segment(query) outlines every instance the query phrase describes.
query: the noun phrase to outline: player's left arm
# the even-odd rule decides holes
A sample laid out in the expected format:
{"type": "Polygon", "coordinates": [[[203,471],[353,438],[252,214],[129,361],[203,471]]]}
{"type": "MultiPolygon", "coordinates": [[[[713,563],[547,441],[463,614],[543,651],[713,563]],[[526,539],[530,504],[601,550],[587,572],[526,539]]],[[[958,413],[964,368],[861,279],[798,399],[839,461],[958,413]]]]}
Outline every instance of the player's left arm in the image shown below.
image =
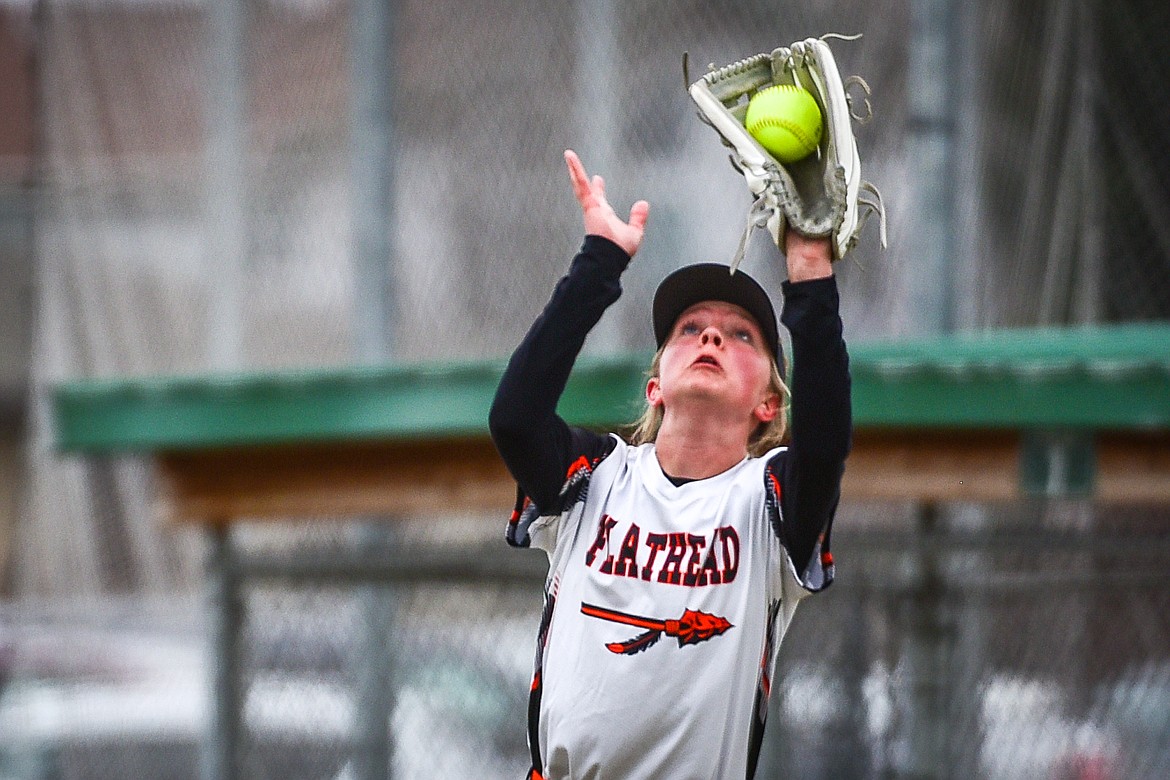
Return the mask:
{"type": "Polygon", "coordinates": [[[789,229],[785,234],[785,254],[788,281],[795,283],[833,276],[831,248],[828,238],[809,238],[789,229]]]}
{"type": "Polygon", "coordinates": [[[787,259],[789,278],[783,285],[784,303],[781,319],[792,337],[792,398],[790,447],[772,462],[781,483],[782,540],[797,570],[803,577],[819,544],[822,558],[827,558],[832,521],[839,501],[841,480],[852,440],[851,386],[846,345],[844,341],[836,281],[832,271],[828,240],[806,239],[790,230],[787,235],[787,259]]]}

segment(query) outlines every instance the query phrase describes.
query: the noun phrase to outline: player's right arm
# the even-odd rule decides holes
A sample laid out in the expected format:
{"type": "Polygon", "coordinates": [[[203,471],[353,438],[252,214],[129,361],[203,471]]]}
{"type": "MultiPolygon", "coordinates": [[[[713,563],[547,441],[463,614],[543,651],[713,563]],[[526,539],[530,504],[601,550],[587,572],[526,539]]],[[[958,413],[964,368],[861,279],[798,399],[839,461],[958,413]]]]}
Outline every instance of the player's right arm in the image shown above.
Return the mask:
{"type": "Polygon", "coordinates": [[[632,258],[640,247],[644,233],[644,228],[648,218],[649,206],[645,200],[638,200],[631,208],[628,222],[622,221],[608,202],[605,191],[605,181],[599,174],[590,178],[576,153],[567,149],[564,154],[575,196],[582,208],[584,226],[586,235],[596,235],[609,239],[620,247],[632,258]]]}
{"type": "Polygon", "coordinates": [[[567,275],[557,285],[550,301],[510,360],[490,413],[489,424],[493,440],[522,491],[543,511],[553,511],[569,467],[582,453],[591,459],[613,445],[606,438],[567,426],[555,411],[573,365],[587,335],[605,311],[621,295],[620,276],[641,244],[649,206],[644,200],[632,205],[628,222],[618,217],[606,199],[604,180],[599,176],[589,177],[576,153],[568,149],[564,155],[574,193],[581,207],[586,238],[567,275]]]}
{"type": "Polygon", "coordinates": [[[586,337],[608,307],[620,297],[620,277],[631,257],[612,240],[589,234],[566,275],[557,284],[552,297],[510,359],[499,386],[488,418],[491,436],[508,469],[526,496],[545,513],[554,511],[570,465],[582,455],[592,458],[609,445],[608,438],[568,426],[556,413],[556,407],[586,337]]]}

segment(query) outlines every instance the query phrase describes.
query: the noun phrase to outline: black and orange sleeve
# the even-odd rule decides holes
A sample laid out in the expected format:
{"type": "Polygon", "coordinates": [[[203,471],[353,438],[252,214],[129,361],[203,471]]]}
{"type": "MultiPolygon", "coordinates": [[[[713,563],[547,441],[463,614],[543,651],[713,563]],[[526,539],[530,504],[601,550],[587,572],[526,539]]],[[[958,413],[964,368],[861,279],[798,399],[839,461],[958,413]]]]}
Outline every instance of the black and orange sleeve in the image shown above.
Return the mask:
{"type": "Polygon", "coordinates": [[[544,514],[558,511],[557,503],[571,465],[583,456],[591,461],[613,449],[611,437],[568,426],[555,410],[587,335],[621,293],[620,278],[631,257],[609,239],[588,235],[566,274],[557,284],[548,303],[512,356],[501,379],[488,419],[492,440],[523,495],[538,506],[544,514]]]}
{"type": "Polygon", "coordinates": [[[769,464],[769,474],[778,495],[781,527],[776,531],[802,578],[815,553],[821,557],[820,564],[831,572],[830,534],[840,495],[840,485],[852,441],[851,384],[848,355],[839,314],[839,298],[834,276],[796,283],[783,283],[784,303],[781,319],[792,337],[791,412],[791,440],[789,448],[769,464]]]}

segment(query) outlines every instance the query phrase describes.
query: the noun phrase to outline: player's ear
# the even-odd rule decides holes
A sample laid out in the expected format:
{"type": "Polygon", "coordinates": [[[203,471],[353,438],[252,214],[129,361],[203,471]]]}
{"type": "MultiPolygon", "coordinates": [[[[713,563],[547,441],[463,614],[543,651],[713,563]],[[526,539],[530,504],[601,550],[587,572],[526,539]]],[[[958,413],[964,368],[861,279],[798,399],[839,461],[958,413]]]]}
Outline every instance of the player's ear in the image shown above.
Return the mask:
{"type": "Polygon", "coordinates": [[[647,381],[646,392],[646,400],[651,407],[662,406],[662,399],[661,384],[658,377],[652,377],[647,381]]]}
{"type": "Polygon", "coordinates": [[[768,393],[752,412],[759,423],[768,423],[775,419],[780,410],[780,397],[775,393],[768,393]]]}

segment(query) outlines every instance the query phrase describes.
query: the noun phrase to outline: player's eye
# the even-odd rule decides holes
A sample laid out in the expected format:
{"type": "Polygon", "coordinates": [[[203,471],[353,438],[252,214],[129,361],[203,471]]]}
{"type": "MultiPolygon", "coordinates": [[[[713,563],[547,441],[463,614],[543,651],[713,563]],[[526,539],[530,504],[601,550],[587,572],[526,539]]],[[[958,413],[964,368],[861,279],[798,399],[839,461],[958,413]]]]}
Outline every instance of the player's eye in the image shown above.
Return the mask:
{"type": "Polygon", "coordinates": [[[697,322],[690,320],[691,321],[686,321],[680,325],[678,332],[682,335],[696,335],[700,333],[700,328],[697,322]]]}
{"type": "Polygon", "coordinates": [[[733,332],[735,338],[749,344],[753,343],[754,340],[753,335],[748,329],[737,329],[733,332]]]}

